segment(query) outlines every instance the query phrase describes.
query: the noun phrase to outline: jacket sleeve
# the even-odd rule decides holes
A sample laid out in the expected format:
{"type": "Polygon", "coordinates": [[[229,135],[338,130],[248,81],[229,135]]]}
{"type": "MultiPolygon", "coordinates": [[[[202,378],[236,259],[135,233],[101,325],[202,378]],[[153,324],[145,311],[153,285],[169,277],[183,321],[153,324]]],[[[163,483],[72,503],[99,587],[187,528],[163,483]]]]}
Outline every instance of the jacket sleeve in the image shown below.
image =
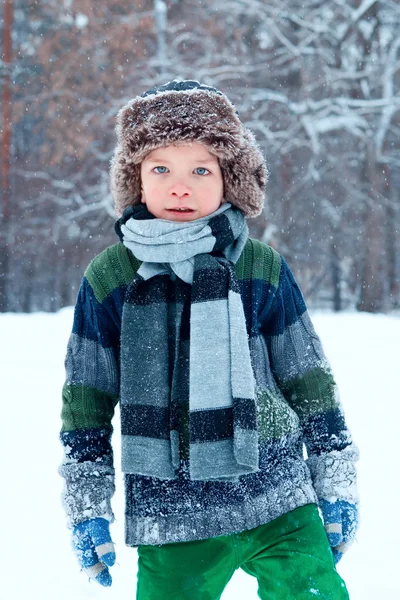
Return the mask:
{"type": "Polygon", "coordinates": [[[329,363],[325,355],[319,338],[310,319],[302,294],[286,261],[281,257],[281,267],[278,286],[272,302],[261,311],[261,331],[266,341],[274,377],[287,402],[299,417],[308,458],[307,462],[318,498],[331,501],[341,499],[357,503],[356,474],[355,462],[358,458],[358,451],[347,428],[337,386],[329,363]]]}
{"type": "Polygon", "coordinates": [[[82,281],[75,306],[72,332],[69,339],[65,363],[66,371],[66,379],[62,393],[62,426],[60,437],[64,452],[64,459],[58,471],[64,480],[62,499],[67,516],[68,526],[72,527],[84,520],[101,516],[112,522],[114,517],[111,507],[111,498],[114,492],[114,478],[113,453],[111,444],[112,428],[111,422],[119,396],[119,350],[118,315],[113,313],[112,304],[106,300],[99,301],[86,277],[82,281]]]}

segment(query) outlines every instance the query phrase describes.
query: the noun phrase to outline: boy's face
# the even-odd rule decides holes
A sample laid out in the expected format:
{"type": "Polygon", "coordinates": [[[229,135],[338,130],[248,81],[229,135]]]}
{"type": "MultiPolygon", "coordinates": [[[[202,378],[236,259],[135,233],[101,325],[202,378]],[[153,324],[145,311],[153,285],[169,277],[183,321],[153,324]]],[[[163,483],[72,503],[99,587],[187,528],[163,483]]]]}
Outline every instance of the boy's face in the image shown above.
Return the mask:
{"type": "Polygon", "coordinates": [[[197,142],[183,145],[171,145],[153,150],[146,156],[141,165],[142,202],[146,204],[148,209],[155,217],[172,221],[191,221],[209,215],[218,209],[223,199],[223,181],[218,159],[210,153],[204,145],[197,142]]]}

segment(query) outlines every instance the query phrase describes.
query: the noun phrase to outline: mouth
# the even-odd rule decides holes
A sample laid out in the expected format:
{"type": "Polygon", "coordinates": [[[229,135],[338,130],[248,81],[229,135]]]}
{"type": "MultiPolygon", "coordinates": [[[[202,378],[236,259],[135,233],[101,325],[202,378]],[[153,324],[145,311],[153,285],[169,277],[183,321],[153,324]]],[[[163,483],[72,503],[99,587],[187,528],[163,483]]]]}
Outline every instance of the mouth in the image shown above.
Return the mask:
{"type": "Polygon", "coordinates": [[[194,210],[190,208],[184,207],[174,207],[176,208],[166,209],[170,212],[175,213],[190,213],[194,212],[194,210]]]}

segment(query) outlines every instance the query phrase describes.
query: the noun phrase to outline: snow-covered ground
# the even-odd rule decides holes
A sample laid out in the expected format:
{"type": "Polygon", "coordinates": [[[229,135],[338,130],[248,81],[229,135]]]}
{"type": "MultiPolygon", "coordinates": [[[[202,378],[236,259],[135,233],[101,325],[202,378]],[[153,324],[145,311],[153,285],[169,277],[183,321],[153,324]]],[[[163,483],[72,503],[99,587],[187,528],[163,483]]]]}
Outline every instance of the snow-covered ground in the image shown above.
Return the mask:
{"type": "MultiPolygon", "coordinates": [[[[70,547],[70,536],[60,504],[61,480],[56,471],[62,455],[58,437],[60,422],[60,391],[64,376],[63,363],[66,345],[72,321],[72,309],[66,309],[57,314],[0,315],[0,373],[2,409],[1,456],[2,479],[0,497],[1,530],[0,563],[0,600],[81,600],[89,598],[119,600],[135,597],[137,562],[136,549],[124,547],[122,477],[118,471],[117,491],[113,505],[118,519],[111,529],[116,543],[118,565],[112,568],[113,585],[109,590],[88,582],[79,569],[70,547]]],[[[352,600],[400,600],[400,579],[398,573],[400,526],[398,515],[400,491],[397,473],[400,408],[397,374],[400,355],[400,318],[351,313],[335,314],[313,313],[313,320],[335,372],[350,428],[360,449],[359,478],[362,522],[357,541],[337,567],[347,584],[352,600]]],[[[241,571],[237,571],[223,594],[223,600],[249,600],[257,598],[257,581],[241,571]]],[[[117,466],[119,453],[118,424],[115,423],[114,443],[117,466]]]]}

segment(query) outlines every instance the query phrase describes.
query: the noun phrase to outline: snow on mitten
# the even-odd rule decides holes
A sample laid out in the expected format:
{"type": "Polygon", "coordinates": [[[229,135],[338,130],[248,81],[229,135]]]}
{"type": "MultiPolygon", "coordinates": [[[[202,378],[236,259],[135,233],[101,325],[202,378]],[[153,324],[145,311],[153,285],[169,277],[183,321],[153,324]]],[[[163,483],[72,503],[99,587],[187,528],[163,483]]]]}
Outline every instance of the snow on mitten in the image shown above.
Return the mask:
{"type": "Polygon", "coordinates": [[[355,464],[359,457],[359,452],[357,447],[352,443],[341,450],[335,450],[325,453],[309,455],[307,462],[312,478],[314,487],[318,500],[329,542],[331,546],[334,558],[337,564],[354,540],[358,525],[358,510],[359,500],[357,488],[357,473],[355,464]]]}
{"type": "Polygon", "coordinates": [[[108,567],[113,566],[116,558],[114,545],[111,539],[109,528],[109,521],[103,518],[98,517],[81,522],[73,528],[72,537],[72,545],[75,553],[82,568],[89,577],[94,579],[103,586],[111,586],[112,580],[108,567]]]}
{"type": "Polygon", "coordinates": [[[358,510],[357,505],[343,500],[337,500],[332,502],[322,499],[319,503],[323,518],[325,528],[334,558],[336,564],[338,562],[354,540],[358,525],[358,510]]]}

